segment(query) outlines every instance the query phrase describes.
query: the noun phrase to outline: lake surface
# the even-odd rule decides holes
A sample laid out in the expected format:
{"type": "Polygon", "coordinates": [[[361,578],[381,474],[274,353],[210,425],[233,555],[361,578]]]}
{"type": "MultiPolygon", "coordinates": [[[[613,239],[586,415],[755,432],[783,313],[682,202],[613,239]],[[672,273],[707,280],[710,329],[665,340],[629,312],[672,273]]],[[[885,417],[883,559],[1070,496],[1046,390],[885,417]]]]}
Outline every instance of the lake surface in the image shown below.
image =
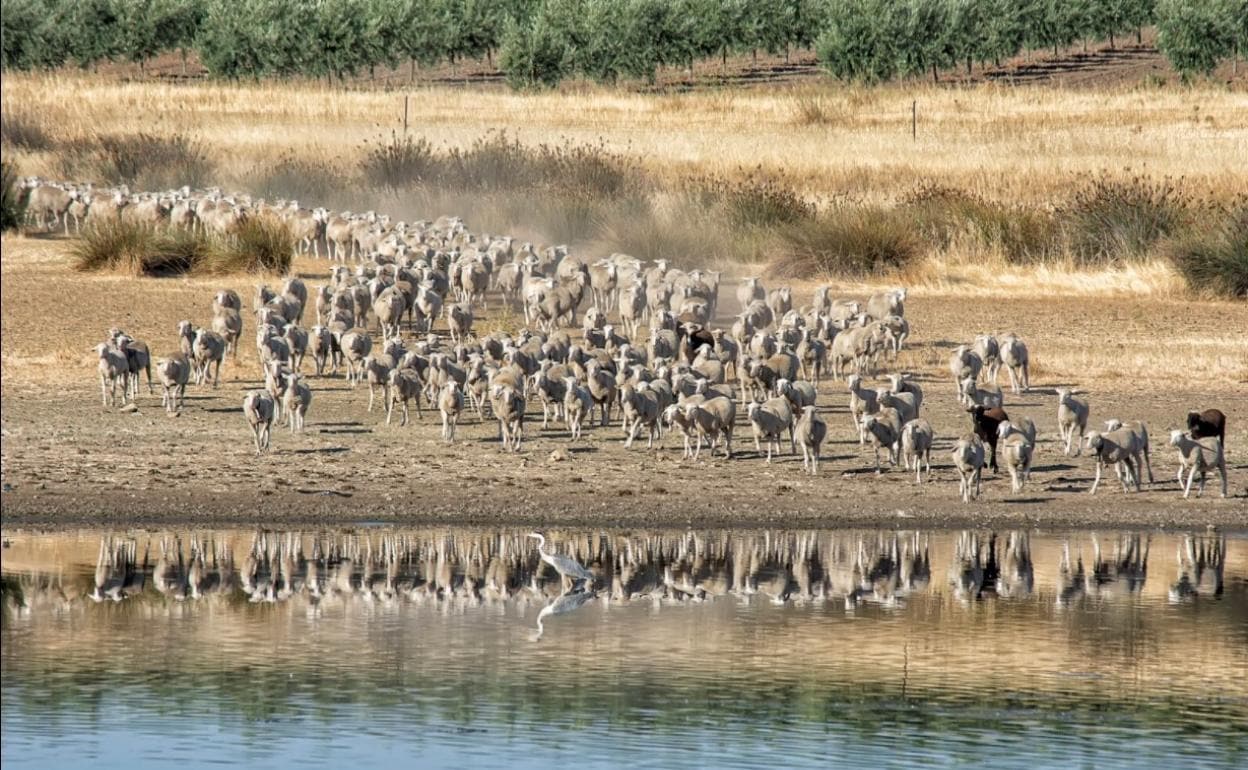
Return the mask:
{"type": "Polygon", "coordinates": [[[271,767],[795,767],[990,764],[996,767],[1248,767],[1248,538],[1213,534],[809,531],[547,531],[548,550],[573,556],[596,574],[592,585],[566,583],[541,561],[525,531],[364,529],[319,532],[147,531],[3,532],[2,762],[10,767],[193,767],[234,763],[271,767]]]}

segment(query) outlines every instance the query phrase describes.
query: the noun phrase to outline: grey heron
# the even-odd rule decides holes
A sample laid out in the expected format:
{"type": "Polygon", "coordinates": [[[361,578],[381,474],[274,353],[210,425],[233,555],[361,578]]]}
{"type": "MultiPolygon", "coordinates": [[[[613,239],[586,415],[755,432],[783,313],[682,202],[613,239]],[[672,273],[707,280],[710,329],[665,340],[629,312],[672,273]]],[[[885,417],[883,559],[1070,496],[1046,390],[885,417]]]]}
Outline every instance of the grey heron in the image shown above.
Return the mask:
{"type": "Polygon", "coordinates": [[[552,566],[558,574],[571,581],[587,581],[592,585],[595,575],[571,557],[559,554],[549,553],[544,548],[546,542],[544,536],[534,531],[527,536],[538,540],[538,549],[541,560],[552,566]]]}

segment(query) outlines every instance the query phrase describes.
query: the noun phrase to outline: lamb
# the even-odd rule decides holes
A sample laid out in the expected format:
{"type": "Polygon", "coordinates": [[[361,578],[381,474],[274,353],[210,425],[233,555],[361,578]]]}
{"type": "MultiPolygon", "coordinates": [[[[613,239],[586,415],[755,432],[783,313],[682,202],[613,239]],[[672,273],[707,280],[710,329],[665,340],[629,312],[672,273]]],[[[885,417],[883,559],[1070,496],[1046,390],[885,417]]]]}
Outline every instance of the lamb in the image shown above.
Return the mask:
{"type": "MultiPolygon", "coordinates": [[[[418,373],[415,369],[407,367],[390,368],[386,373],[385,389],[386,403],[386,424],[391,425],[393,408],[396,403],[401,403],[402,409],[401,427],[407,424],[409,415],[408,402],[414,400],[419,418],[423,418],[421,406],[421,392],[424,386],[418,373]]],[[[446,431],[446,416],[444,412],[443,417],[444,428],[443,433],[445,439],[446,431]]],[[[445,386],[458,386],[457,382],[450,380],[445,386]]],[[[372,376],[370,372],[370,392],[372,376]]],[[[462,395],[460,401],[462,407],[462,395]]]]}
{"type": "Polygon", "coordinates": [[[201,385],[206,383],[210,368],[213,373],[213,388],[218,388],[220,370],[227,348],[227,343],[222,336],[214,332],[201,328],[194,331],[190,347],[196,384],[201,385]]]}
{"type": "Polygon", "coordinates": [[[921,408],[923,401],[923,390],[918,384],[909,379],[909,375],[897,373],[888,375],[891,382],[891,392],[896,394],[905,393],[913,394],[913,398],[916,415],[921,408]]]}
{"type": "Polygon", "coordinates": [[[888,316],[904,316],[904,304],[907,294],[906,288],[900,288],[889,291],[872,295],[867,301],[865,311],[867,315],[874,319],[882,319],[888,316]]]}
{"type": "Polygon", "coordinates": [[[908,471],[912,466],[916,476],[916,483],[922,484],[920,461],[925,461],[927,473],[930,479],[930,460],[932,445],[934,441],[934,432],[929,422],[925,419],[919,418],[908,422],[903,425],[900,444],[903,463],[908,471]]]}
{"type": "Polygon", "coordinates": [[[1172,430],[1169,444],[1179,449],[1180,459],[1180,466],[1177,474],[1179,483],[1184,489],[1183,498],[1189,497],[1193,480],[1198,471],[1200,475],[1200,485],[1197,492],[1199,498],[1203,493],[1208,470],[1215,467],[1219,470],[1222,484],[1221,497],[1226,498],[1228,494],[1228,485],[1224,452],[1221,439],[1217,436],[1195,437],[1185,434],[1179,430],[1172,430]],[[1183,479],[1184,471],[1190,468],[1185,484],[1183,479]]]}
{"type": "Polygon", "coordinates": [[[790,437],[791,451],[796,451],[794,420],[793,411],[787,398],[779,396],[762,403],[751,401],[748,406],[748,418],[752,426],[756,450],[761,452],[760,439],[767,439],[768,445],[766,460],[770,464],[774,448],[777,455],[780,451],[780,437],[787,430],[790,437]]]}
{"type": "Polygon", "coordinates": [[[972,434],[966,434],[956,443],[951,452],[955,467],[958,471],[960,476],[960,494],[964,503],[969,503],[972,497],[978,498],[981,490],[982,472],[985,456],[985,448],[979,436],[972,434]]]}
{"type": "Polygon", "coordinates": [[[1029,438],[1024,429],[1016,429],[1008,420],[1001,422],[998,426],[998,436],[1003,446],[1002,453],[1011,477],[1011,491],[1017,493],[1022,490],[1025,482],[1029,475],[1034,449],[1034,425],[1030,426],[1033,434],[1033,438],[1029,438]]]}
{"type": "Polygon", "coordinates": [[[292,368],[297,372],[301,369],[302,362],[308,346],[308,332],[292,323],[286,327],[283,333],[283,337],[286,341],[289,349],[292,368]]]}
{"type": "Polygon", "coordinates": [[[782,379],[776,382],[776,393],[787,398],[795,411],[803,409],[808,406],[815,406],[817,398],[817,390],[815,384],[803,380],[793,381],[782,379]]]}
{"type": "Polygon", "coordinates": [[[381,387],[383,395],[383,403],[386,407],[388,421],[391,401],[390,390],[391,373],[395,369],[394,362],[387,356],[374,357],[370,355],[364,358],[362,368],[363,376],[366,380],[369,388],[369,401],[367,411],[371,413],[374,405],[375,389],[381,387]]]}
{"type": "Polygon", "coordinates": [[[275,411],[273,399],[267,392],[260,390],[253,390],[246,395],[243,402],[243,411],[253,432],[257,455],[268,449],[270,445],[270,433],[275,411]]]}
{"type": "Polygon", "coordinates": [[[881,322],[890,334],[892,344],[891,349],[892,357],[895,359],[900,352],[905,341],[910,336],[910,327],[908,322],[904,317],[896,315],[891,315],[881,319],[881,322]]]}
{"type": "Polygon", "coordinates": [[[822,445],[827,435],[827,426],[825,422],[818,414],[815,405],[802,406],[802,412],[797,422],[794,433],[796,442],[802,447],[803,455],[803,469],[812,475],[817,475],[822,445]]]}
{"type": "Polygon", "coordinates": [[[372,302],[372,308],[377,320],[383,338],[398,336],[401,332],[402,315],[408,310],[407,300],[401,291],[395,286],[390,286],[382,291],[372,302]]]}
{"type": "Polygon", "coordinates": [[[568,376],[563,379],[565,386],[565,394],[563,403],[564,417],[569,427],[572,441],[578,440],[581,435],[583,423],[587,418],[592,420],[592,412],[594,404],[592,396],[587,388],[580,384],[574,376],[568,376]]]}
{"type": "Polygon", "coordinates": [[[100,378],[102,398],[102,406],[116,405],[116,390],[119,380],[122,387],[123,397],[123,404],[129,392],[129,365],[124,353],[113,346],[102,342],[96,348],[99,359],[98,370],[100,378]]]}
{"type": "Polygon", "coordinates": [[[462,389],[459,383],[453,380],[446,383],[439,393],[437,402],[442,421],[442,439],[448,444],[453,442],[459,416],[462,411],[464,403],[464,397],[462,389]]]}
{"type": "Polygon", "coordinates": [[[465,336],[471,333],[474,319],[473,313],[470,305],[464,302],[447,305],[445,313],[450,335],[454,344],[459,344],[465,336]]]}
{"type": "Polygon", "coordinates": [[[114,344],[126,357],[130,373],[128,380],[131,388],[132,397],[137,397],[139,388],[139,374],[146,370],[149,395],[154,393],[151,368],[151,357],[147,345],[132,338],[119,331],[113,335],[114,344]]]}
{"type": "Polygon", "coordinates": [[[978,387],[974,378],[968,377],[962,381],[960,401],[969,406],[979,405],[988,408],[999,408],[1003,406],[1003,395],[1001,389],[994,385],[987,388],[978,387]]]}
{"type": "Polygon", "coordinates": [[[1086,400],[1077,398],[1073,395],[1076,391],[1068,388],[1059,388],[1056,392],[1058,399],[1058,422],[1060,436],[1065,443],[1064,454],[1069,457],[1073,443],[1075,450],[1075,456],[1081,455],[1083,438],[1087,428],[1089,413],[1089,406],[1086,400]]]}
{"type": "Polygon", "coordinates": [[[647,306],[644,286],[634,283],[621,291],[620,300],[620,312],[621,322],[627,335],[631,338],[636,337],[640,323],[647,306]]]}
{"type": "MultiPolygon", "coordinates": [[[[1136,446],[1138,450],[1134,458],[1137,471],[1142,467],[1147,469],[1150,487],[1155,482],[1151,467],[1150,444],[1146,425],[1140,421],[1134,421],[1125,425],[1126,429],[1131,431],[1136,437],[1136,446]],[[1141,456],[1144,461],[1141,463],[1141,456]]],[[[1112,419],[1105,422],[1107,431],[1114,431],[1125,427],[1121,420],[1112,419]]]]}
{"type": "Polygon", "coordinates": [[[1189,433],[1194,440],[1216,436],[1225,447],[1225,436],[1226,418],[1224,413],[1216,409],[1209,409],[1202,412],[1189,411],[1186,420],[1189,433]]]}
{"type": "Polygon", "coordinates": [[[977,335],[972,349],[975,354],[979,356],[985,369],[985,380],[996,384],[1001,361],[1000,356],[1000,348],[998,340],[993,335],[977,335]]]}
{"type": "Polygon", "coordinates": [[[877,474],[882,472],[879,456],[879,448],[887,447],[889,464],[895,466],[898,460],[899,446],[902,430],[902,424],[899,414],[895,408],[880,408],[875,414],[868,415],[863,421],[863,427],[866,433],[871,436],[875,460],[875,467],[877,474]]]}
{"type": "Polygon", "coordinates": [[[767,305],[775,319],[781,318],[792,309],[792,290],[789,286],[771,290],[766,297],[767,305]]]}
{"type": "Polygon", "coordinates": [[[736,405],[733,399],[722,397],[716,397],[703,400],[690,399],[681,405],[687,423],[693,427],[698,437],[693,459],[698,460],[702,443],[706,439],[713,456],[714,449],[720,437],[724,439],[727,459],[731,459],[732,455],[731,443],[736,413],[736,405]]]}
{"type": "Polygon", "coordinates": [[[323,325],[316,325],[309,331],[307,342],[307,350],[311,352],[314,358],[316,373],[318,377],[323,375],[326,364],[333,352],[334,341],[332,336],[323,325]]]}
{"type": "Polygon", "coordinates": [[[363,328],[355,327],[342,334],[339,340],[339,346],[345,356],[347,365],[347,378],[353,388],[361,381],[364,375],[363,361],[371,353],[372,341],[367,331],[363,328]]]}
{"type": "Polygon", "coordinates": [[[866,442],[866,431],[863,425],[865,417],[876,412],[879,408],[876,391],[861,387],[861,376],[856,374],[850,376],[848,380],[848,387],[850,394],[849,408],[854,427],[859,436],[860,446],[866,442]]]}
{"type": "Polygon", "coordinates": [[[608,372],[603,370],[600,362],[596,359],[591,359],[586,366],[586,384],[595,404],[601,408],[601,425],[605,428],[609,423],[611,406],[616,399],[617,392],[615,378],[608,372]]]}
{"type": "Polygon", "coordinates": [[[636,388],[630,384],[624,385],[619,394],[623,413],[623,426],[627,434],[624,445],[627,449],[631,447],[643,425],[648,428],[648,441],[647,448],[653,448],[653,440],[660,435],[659,421],[661,416],[661,405],[657,393],[651,390],[645,382],[636,388]]]}
{"type": "Polygon", "coordinates": [[[888,388],[876,388],[876,400],[879,407],[886,407],[896,409],[900,416],[903,425],[915,419],[919,416],[917,400],[914,394],[906,392],[900,393],[891,392],[888,388]]]}
{"type": "Polygon", "coordinates": [[[736,296],[740,305],[743,309],[750,305],[752,302],[766,299],[766,292],[761,283],[760,277],[749,277],[742,280],[741,285],[737,288],[736,296]]]}
{"type": "Polygon", "coordinates": [[[1016,394],[1020,392],[1020,385],[1022,391],[1027,393],[1030,389],[1029,356],[1026,345],[1015,335],[1011,333],[1004,336],[1000,341],[1000,351],[1001,361],[1007,369],[1010,377],[1011,390],[1016,394]]]}
{"type": "Polygon", "coordinates": [[[966,345],[961,345],[950,356],[950,371],[954,379],[955,391],[961,404],[965,402],[963,383],[969,377],[973,382],[977,380],[983,365],[982,358],[966,345]]]}
{"type": "Polygon", "coordinates": [[[238,310],[234,308],[224,307],[214,312],[212,323],[212,330],[223,338],[226,343],[226,350],[237,362],[238,342],[242,334],[243,326],[241,316],[238,310]]]}
{"type": "Polygon", "coordinates": [[[186,386],[191,374],[191,362],[183,353],[177,353],[157,360],[157,375],[162,385],[162,405],[170,414],[179,412],[184,403],[186,386]]]}
{"type": "Polygon", "coordinates": [[[500,425],[500,438],[504,451],[518,452],[521,447],[526,402],[521,392],[515,388],[505,385],[497,385],[491,387],[491,405],[500,425]]]}
{"type": "Polygon", "coordinates": [[[1135,462],[1141,451],[1138,436],[1131,430],[1123,428],[1103,433],[1091,430],[1086,437],[1087,444],[1097,459],[1096,477],[1088,494],[1094,494],[1099,485],[1104,466],[1109,463],[1114,463],[1117,474],[1125,492],[1129,491],[1128,484],[1133,482],[1138,492],[1140,489],[1139,470],[1135,462]]]}
{"type": "Polygon", "coordinates": [[[181,320],[177,326],[177,332],[179,340],[180,352],[189,357],[193,355],[192,348],[196,330],[193,324],[190,320],[181,320]]]}
{"type": "Polygon", "coordinates": [[[309,386],[302,381],[302,377],[295,371],[286,375],[287,385],[283,398],[283,409],[287,418],[287,423],[291,433],[303,430],[307,413],[312,399],[312,392],[309,386]]]}

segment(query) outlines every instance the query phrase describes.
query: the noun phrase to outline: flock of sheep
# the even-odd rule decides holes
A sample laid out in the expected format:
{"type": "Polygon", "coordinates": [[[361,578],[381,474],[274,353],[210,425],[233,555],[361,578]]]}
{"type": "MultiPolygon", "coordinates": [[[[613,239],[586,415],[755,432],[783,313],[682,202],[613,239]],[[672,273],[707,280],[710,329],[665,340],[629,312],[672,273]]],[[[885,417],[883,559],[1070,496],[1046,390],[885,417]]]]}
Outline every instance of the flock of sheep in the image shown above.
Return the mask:
{"type": "MultiPolygon", "coordinates": [[[[586,263],[562,247],[542,247],[470,231],[460,218],[444,217],[432,222],[392,222],[387,216],[301,208],[295,201],[270,204],[212,190],[196,195],[185,189],[159,194],[73,193],[88,224],[101,200],[108,200],[109,217],[140,210],[156,224],[223,229],[249,216],[276,216],[288,223],[303,251],[319,255],[322,242],[334,264],[327,282],[311,290],[296,277],[278,287],[258,286],[249,311],[231,289],[216,293],[210,326],[179,324],[180,352],[154,360],[166,409],[179,410],[188,382],[217,384],[222,361],[237,354],[247,316],[255,317],[255,343],[266,386],[246,394],[242,405],[258,454],[270,448],[272,425],[284,417],[291,431],[301,430],[315,395],[301,371],[309,354],[315,376],[344,374],[353,387],[368,386],[370,412],[380,392],[388,424],[397,405],[405,425],[412,405],[423,416],[422,403],[440,414],[443,440],[454,441],[458,419],[467,410],[497,419],[503,450],[520,450],[531,405],[541,404],[542,428],[562,420],[574,442],[594,423],[605,429],[617,419],[627,448],[645,434],[648,448],[673,429],[683,438],[685,457],[698,460],[703,447],[731,458],[737,428],[748,425],[759,454],[802,450],[804,470],[816,475],[828,429],[818,402],[823,378],[846,379],[849,409],[860,444],[871,443],[878,473],[882,449],[891,465],[902,464],[922,482],[937,434],[922,412],[924,390],[907,373],[891,372],[886,387],[866,384],[901,351],[911,332],[902,288],[861,300],[834,298],[827,286],[816,289],[809,304],[797,307],[789,287],[766,290],[758,278],[746,278],[735,290],[741,309],[726,328],[715,326],[721,276],[715,271],[678,269],[617,254],[586,263]],[[490,296],[523,312],[524,326],[514,333],[475,334],[474,326],[489,308],[490,296]]],[[[1031,351],[1018,335],[980,335],[950,355],[953,396],[969,414],[971,431],[959,430],[951,452],[964,502],[979,496],[984,465],[996,471],[998,446],[1017,494],[1030,477],[1038,436],[1033,420],[1006,414],[998,373],[1005,368],[1012,394],[1030,390],[1031,351]]],[[[1057,390],[1056,415],[1064,453],[1079,455],[1085,446],[1097,460],[1095,494],[1104,468],[1112,463],[1124,489],[1140,489],[1143,468],[1153,482],[1147,426],[1111,420],[1104,431],[1089,431],[1089,403],[1070,390],[1057,390]]],[[[1210,410],[1188,414],[1188,431],[1173,431],[1169,443],[1178,449],[1183,496],[1217,468],[1226,497],[1225,415],[1210,410]]],[[[115,328],[98,348],[103,403],[138,393],[138,373],[153,366],[146,347],[115,328]]]]}

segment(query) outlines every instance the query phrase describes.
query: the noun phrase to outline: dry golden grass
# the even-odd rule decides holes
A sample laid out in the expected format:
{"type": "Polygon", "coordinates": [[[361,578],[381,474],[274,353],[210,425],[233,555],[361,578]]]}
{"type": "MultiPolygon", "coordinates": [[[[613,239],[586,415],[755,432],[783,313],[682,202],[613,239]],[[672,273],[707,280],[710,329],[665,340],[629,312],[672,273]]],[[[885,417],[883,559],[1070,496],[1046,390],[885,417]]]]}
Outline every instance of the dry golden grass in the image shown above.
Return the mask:
{"type": "MultiPolygon", "coordinates": [[[[527,143],[549,142],[561,137],[577,142],[602,142],[611,149],[638,155],[655,171],[731,173],[756,166],[792,179],[815,197],[846,194],[865,199],[890,199],[924,178],[1009,201],[1045,201],[1067,192],[1073,176],[1130,170],[1157,176],[1184,176],[1195,191],[1232,193],[1244,190],[1243,157],[1248,157],[1248,95],[1214,87],[1124,90],[1099,92],[989,86],[937,88],[917,84],[873,89],[807,86],[788,90],[703,92],[662,96],[594,90],[527,95],[445,88],[411,90],[409,121],[413,130],[437,144],[463,147],[489,130],[503,130],[527,143]],[[812,124],[804,117],[813,99],[837,120],[812,124]],[[910,140],[910,101],[918,101],[918,138],[910,140]]],[[[181,84],[112,82],[88,76],[8,74],[0,88],[6,108],[35,114],[55,139],[101,132],[187,133],[201,139],[225,160],[221,171],[233,179],[245,178],[259,164],[287,152],[325,157],[353,168],[363,142],[402,125],[404,92],[333,90],[308,84],[181,84]]],[[[25,173],[54,173],[53,158],[35,153],[21,160],[25,173]]]]}

